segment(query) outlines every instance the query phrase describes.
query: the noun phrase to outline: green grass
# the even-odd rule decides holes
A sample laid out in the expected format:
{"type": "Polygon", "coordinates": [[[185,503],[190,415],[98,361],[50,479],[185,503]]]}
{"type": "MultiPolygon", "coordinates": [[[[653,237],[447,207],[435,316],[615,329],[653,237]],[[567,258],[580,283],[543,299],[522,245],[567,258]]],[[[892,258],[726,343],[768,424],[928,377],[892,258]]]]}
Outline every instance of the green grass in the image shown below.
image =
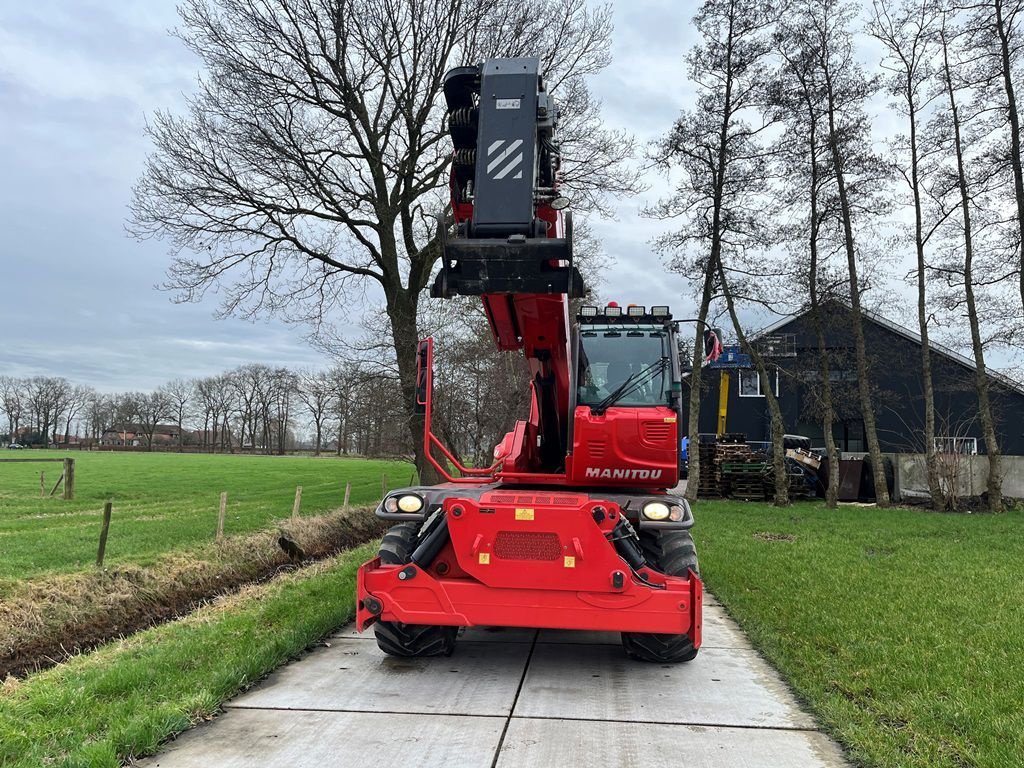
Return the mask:
{"type": "Polygon", "coordinates": [[[354,613],[355,570],[376,551],[376,542],[246,592],[221,604],[210,605],[182,620],[145,631],[0,690],[0,765],[4,768],[35,768],[45,765],[67,768],[115,768],[131,758],[153,753],[165,739],[216,713],[221,703],[347,621],[354,613]]]}
{"type": "Polygon", "coordinates": [[[703,576],[712,591],[856,760],[867,766],[939,768],[969,766],[1000,768],[1024,764],[1024,515],[947,515],[920,511],[846,507],[830,513],[819,504],[799,504],[784,510],[743,503],[701,502],[695,506],[695,534],[703,576]]]}
{"type": "Polygon", "coordinates": [[[114,506],[105,562],[151,565],[160,554],[211,540],[215,534],[220,492],[229,493],[225,532],[230,535],[266,528],[279,519],[290,516],[297,484],[303,486],[302,515],[316,514],[342,505],[345,483],[352,483],[351,504],[374,504],[380,497],[382,475],[387,474],[390,488],[406,485],[413,470],[410,464],[362,459],[188,454],[30,451],[1,453],[0,458],[58,457],[68,455],[76,459],[76,499],[39,498],[39,472],[46,471],[48,491],[60,474],[60,463],[0,463],[0,594],[5,581],[81,569],[95,562],[103,502],[111,498],[114,506]]]}

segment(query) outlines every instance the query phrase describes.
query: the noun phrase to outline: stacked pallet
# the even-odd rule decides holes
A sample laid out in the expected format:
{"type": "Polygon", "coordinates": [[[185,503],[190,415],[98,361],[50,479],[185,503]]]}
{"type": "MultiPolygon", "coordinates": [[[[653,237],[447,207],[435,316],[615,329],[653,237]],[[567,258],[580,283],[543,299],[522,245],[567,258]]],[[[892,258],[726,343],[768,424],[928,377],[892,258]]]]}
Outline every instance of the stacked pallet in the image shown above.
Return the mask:
{"type": "Polygon", "coordinates": [[[732,493],[732,473],[723,471],[724,466],[743,464],[749,461],[752,455],[752,450],[741,437],[727,435],[715,444],[714,459],[716,481],[721,495],[728,498],[732,493]]]}
{"type": "Polygon", "coordinates": [[[705,498],[717,498],[721,496],[718,473],[715,457],[716,444],[700,443],[699,448],[698,496],[705,498]]]}
{"type": "Polygon", "coordinates": [[[751,459],[747,461],[722,464],[722,485],[728,485],[730,497],[749,501],[766,499],[766,479],[769,475],[771,470],[770,465],[765,462],[751,459]]]}

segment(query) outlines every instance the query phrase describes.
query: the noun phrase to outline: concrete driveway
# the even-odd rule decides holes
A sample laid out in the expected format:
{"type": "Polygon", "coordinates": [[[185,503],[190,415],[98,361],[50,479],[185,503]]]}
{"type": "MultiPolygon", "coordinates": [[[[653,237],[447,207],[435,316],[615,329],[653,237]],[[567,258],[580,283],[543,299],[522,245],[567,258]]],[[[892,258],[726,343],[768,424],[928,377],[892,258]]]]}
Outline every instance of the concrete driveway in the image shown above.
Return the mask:
{"type": "Polygon", "coordinates": [[[837,745],[822,734],[715,601],[706,594],[703,647],[696,661],[681,665],[652,665],[627,660],[614,634],[513,629],[465,631],[452,658],[392,659],[379,652],[371,632],[361,636],[347,627],[310,655],[277,671],[257,687],[229,703],[224,715],[183,735],[159,755],[140,764],[149,768],[319,768],[323,766],[449,766],[488,768],[590,766],[685,766],[689,768],[834,768],[847,765],[837,745]]]}

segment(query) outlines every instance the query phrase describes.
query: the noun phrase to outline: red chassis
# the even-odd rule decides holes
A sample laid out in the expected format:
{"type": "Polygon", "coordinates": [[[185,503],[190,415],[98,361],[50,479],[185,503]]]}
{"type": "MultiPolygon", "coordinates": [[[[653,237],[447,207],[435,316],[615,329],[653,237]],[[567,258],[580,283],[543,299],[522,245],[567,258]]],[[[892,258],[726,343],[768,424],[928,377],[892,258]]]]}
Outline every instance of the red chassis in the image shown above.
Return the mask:
{"type": "Polygon", "coordinates": [[[616,504],[573,492],[538,493],[497,489],[483,493],[479,499],[451,497],[443,501],[451,539],[426,570],[414,564],[384,566],[378,558],[365,563],[358,572],[357,626],[360,632],[377,620],[415,624],[455,626],[513,626],[687,635],[697,649],[701,644],[702,583],[691,570],[688,577],[669,577],[644,567],[634,575],[618,555],[610,539],[622,513],[616,504]]]}

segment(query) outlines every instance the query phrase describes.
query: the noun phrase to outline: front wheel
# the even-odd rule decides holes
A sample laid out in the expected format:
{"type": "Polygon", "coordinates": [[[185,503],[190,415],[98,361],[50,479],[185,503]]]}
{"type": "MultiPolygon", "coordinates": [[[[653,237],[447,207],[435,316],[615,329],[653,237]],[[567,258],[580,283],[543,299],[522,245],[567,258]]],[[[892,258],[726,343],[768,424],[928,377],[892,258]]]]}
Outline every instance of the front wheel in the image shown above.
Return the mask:
{"type": "MultiPolygon", "coordinates": [[[[407,624],[400,622],[377,621],[373,626],[378,646],[387,654],[400,657],[449,656],[453,654],[458,627],[407,624]]],[[[384,536],[379,551],[379,556],[382,564],[406,565],[409,561],[418,541],[419,524],[414,522],[403,522],[392,527],[384,536]]]]}
{"type": "MultiPolygon", "coordinates": [[[[640,543],[649,567],[668,576],[688,576],[690,570],[699,575],[698,562],[695,548],[690,531],[643,531],[639,533],[640,543]]],[[[692,661],[699,652],[687,634],[625,633],[621,635],[623,648],[629,657],[642,661],[656,663],[675,663],[692,661]]]]}

